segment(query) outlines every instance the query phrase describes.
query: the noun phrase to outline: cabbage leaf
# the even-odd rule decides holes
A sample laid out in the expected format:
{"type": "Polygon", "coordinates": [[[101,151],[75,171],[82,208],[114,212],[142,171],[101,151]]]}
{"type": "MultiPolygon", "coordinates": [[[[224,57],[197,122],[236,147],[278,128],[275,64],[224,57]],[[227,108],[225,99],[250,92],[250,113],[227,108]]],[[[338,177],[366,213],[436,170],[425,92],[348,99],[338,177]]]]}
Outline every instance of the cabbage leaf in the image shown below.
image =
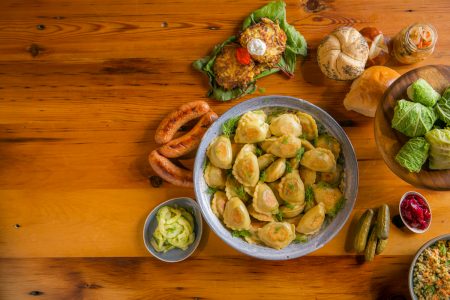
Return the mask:
{"type": "Polygon", "coordinates": [[[422,136],[432,128],[434,123],[437,119],[436,114],[433,109],[425,106],[419,103],[411,102],[403,99],[398,101],[395,107],[394,112],[394,116],[392,120],[392,128],[396,129],[407,136],[412,137],[422,136]]]}
{"type": "Polygon", "coordinates": [[[396,155],[395,159],[402,167],[406,168],[410,172],[420,172],[422,166],[425,162],[428,157],[428,153],[430,146],[428,142],[422,137],[411,138],[407,143],[406,142],[396,155]]]}
{"type": "Polygon", "coordinates": [[[426,133],[425,137],[430,145],[430,153],[429,165],[430,169],[450,169],[450,127],[445,129],[434,129],[426,133]]]}
{"type": "Polygon", "coordinates": [[[439,119],[446,123],[446,124],[450,126],[450,87],[448,87],[445,91],[443,95],[439,100],[435,108],[435,111],[439,119]]]}
{"type": "Polygon", "coordinates": [[[407,89],[407,95],[412,101],[417,102],[429,107],[433,107],[440,98],[440,94],[434,90],[432,86],[425,80],[420,78],[410,85],[407,89]]]}

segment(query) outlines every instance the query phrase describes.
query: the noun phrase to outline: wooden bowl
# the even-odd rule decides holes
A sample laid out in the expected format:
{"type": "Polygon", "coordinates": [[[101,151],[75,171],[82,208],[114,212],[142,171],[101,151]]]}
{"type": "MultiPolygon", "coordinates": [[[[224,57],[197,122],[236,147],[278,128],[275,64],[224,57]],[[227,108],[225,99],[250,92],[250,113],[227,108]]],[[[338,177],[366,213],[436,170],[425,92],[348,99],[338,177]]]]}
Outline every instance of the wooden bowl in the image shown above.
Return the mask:
{"type": "Polygon", "coordinates": [[[423,78],[437,91],[442,94],[446,87],[450,86],[450,66],[438,65],[429,65],[412,70],[399,77],[386,91],[381,100],[376,113],[374,130],[376,142],[379,150],[384,160],[390,169],[398,176],[405,181],[417,187],[436,190],[450,190],[450,170],[430,170],[428,167],[428,161],[423,165],[422,170],[418,173],[411,173],[396,162],[395,157],[398,152],[403,145],[409,138],[391,127],[391,121],[394,114],[394,110],[397,100],[404,99],[408,99],[406,91],[408,86],[419,78],[423,78]]]}

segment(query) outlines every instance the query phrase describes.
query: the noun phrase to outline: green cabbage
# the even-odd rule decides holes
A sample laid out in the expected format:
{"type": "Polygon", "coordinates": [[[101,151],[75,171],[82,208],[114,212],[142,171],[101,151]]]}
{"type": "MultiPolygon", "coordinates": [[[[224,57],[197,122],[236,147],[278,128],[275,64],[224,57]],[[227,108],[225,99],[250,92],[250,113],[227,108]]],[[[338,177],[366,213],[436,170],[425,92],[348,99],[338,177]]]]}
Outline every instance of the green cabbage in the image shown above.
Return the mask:
{"type": "Polygon", "coordinates": [[[426,133],[425,137],[430,145],[430,154],[429,165],[430,169],[450,169],[450,127],[445,129],[434,129],[426,133]]]}
{"type": "Polygon", "coordinates": [[[426,80],[420,78],[412,84],[407,88],[407,95],[412,101],[417,102],[429,107],[433,107],[436,103],[439,100],[440,96],[426,80]]]}
{"type": "Polygon", "coordinates": [[[422,137],[411,138],[407,143],[406,142],[403,146],[399,151],[395,158],[395,159],[402,167],[406,168],[410,172],[420,172],[422,166],[425,162],[428,157],[428,153],[430,146],[428,142],[422,137]]]}
{"type": "Polygon", "coordinates": [[[392,120],[392,128],[396,129],[407,136],[412,137],[422,136],[432,128],[434,123],[437,118],[436,114],[432,108],[429,108],[419,103],[415,103],[403,99],[398,101],[396,106],[394,110],[394,116],[392,120]]]}
{"type": "Polygon", "coordinates": [[[443,95],[437,103],[436,108],[435,106],[435,111],[440,120],[444,122],[448,125],[450,125],[450,87],[448,87],[445,91],[443,95]]]}

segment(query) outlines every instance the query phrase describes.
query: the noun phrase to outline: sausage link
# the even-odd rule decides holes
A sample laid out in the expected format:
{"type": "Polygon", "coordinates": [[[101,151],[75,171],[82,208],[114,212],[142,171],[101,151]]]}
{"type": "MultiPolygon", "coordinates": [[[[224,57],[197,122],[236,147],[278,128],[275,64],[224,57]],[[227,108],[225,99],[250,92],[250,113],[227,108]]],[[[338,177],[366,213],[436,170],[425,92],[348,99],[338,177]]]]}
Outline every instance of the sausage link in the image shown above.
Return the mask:
{"type": "Polygon", "coordinates": [[[209,127],[218,117],[216,113],[212,111],[210,111],[202,116],[196,125],[187,133],[180,137],[175,139],[160,147],[158,150],[159,153],[168,158],[174,158],[179,157],[188,153],[192,151],[198,147],[203,136],[209,127]]]}
{"type": "Polygon", "coordinates": [[[155,142],[158,144],[164,144],[170,141],[181,126],[192,120],[200,117],[210,110],[209,106],[206,102],[202,101],[194,101],[182,105],[177,109],[173,111],[164,118],[159,125],[156,131],[155,136],[155,142]]]}
{"type": "Polygon", "coordinates": [[[168,159],[157,152],[157,150],[153,150],[149,156],[149,162],[152,168],[160,177],[169,182],[177,186],[186,187],[193,187],[193,175],[192,171],[182,169],[175,165],[168,159]]]}

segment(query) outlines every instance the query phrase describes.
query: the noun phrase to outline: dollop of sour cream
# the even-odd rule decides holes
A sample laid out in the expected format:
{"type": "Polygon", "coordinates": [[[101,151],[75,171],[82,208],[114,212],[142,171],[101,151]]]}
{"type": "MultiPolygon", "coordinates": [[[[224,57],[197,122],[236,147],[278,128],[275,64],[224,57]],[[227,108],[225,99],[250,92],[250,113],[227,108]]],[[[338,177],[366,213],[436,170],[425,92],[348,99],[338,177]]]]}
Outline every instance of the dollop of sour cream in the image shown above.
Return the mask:
{"type": "Polygon", "coordinates": [[[249,41],[247,45],[247,49],[250,54],[259,56],[264,55],[264,54],[266,51],[266,44],[260,39],[254,38],[249,41]]]}

